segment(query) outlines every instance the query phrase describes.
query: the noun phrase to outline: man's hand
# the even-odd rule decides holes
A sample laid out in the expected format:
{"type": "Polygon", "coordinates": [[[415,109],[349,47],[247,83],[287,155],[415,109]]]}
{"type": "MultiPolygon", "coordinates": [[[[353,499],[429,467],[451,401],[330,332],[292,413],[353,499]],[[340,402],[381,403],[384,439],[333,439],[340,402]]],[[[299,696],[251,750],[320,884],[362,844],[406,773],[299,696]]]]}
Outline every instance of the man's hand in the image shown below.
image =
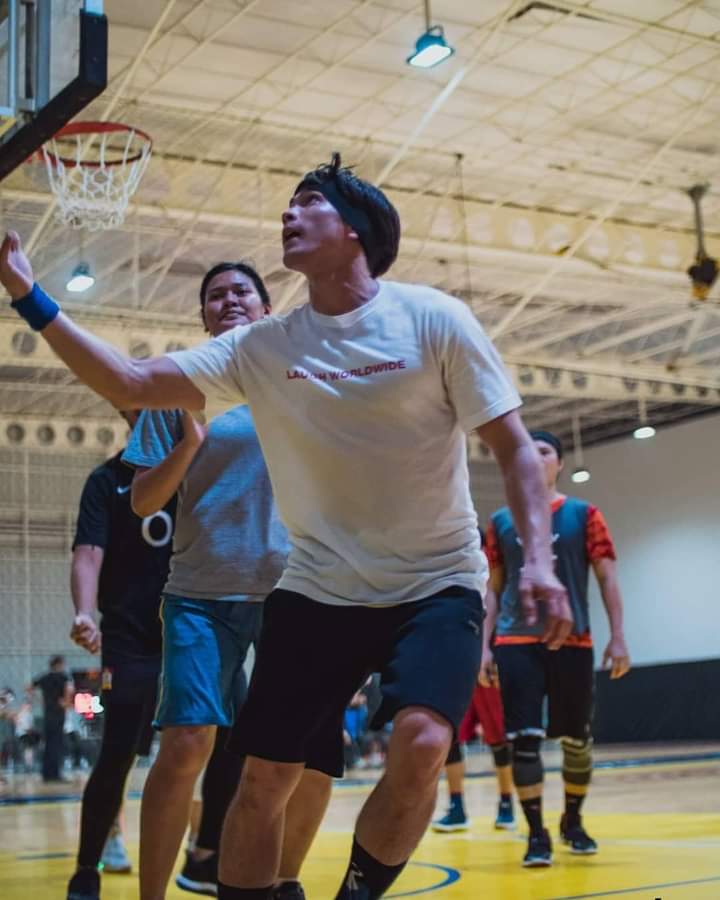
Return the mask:
{"type": "Polygon", "coordinates": [[[199,423],[189,411],[183,409],[182,415],[183,441],[190,446],[197,449],[202,445],[207,435],[207,427],[199,423]]]}
{"type": "Polygon", "coordinates": [[[560,648],[572,630],[573,624],[573,617],[566,590],[550,569],[539,565],[525,564],[520,572],[519,585],[519,592],[525,620],[530,627],[537,624],[540,604],[544,605],[546,616],[546,626],[542,639],[552,651],[560,648]]]}
{"type": "Polygon", "coordinates": [[[603,654],[602,665],[604,669],[610,667],[610,679],[616,679],[621,678],[630,670],[631,666],[629,654],[623,634],[616,636],[612,636],[603,654]]]}
{"type": "Polygon", "coordinates": [[[74,618],[70,633],[70,638],[77,644],[89,652],[94,654],[99,652],[101,645],[101,633],[96,623],[92,617],[85,613],[80,613],[74,618]]]}
{"type": "Polygon", "coordinates": [[[10,295],[13,300],[18,300],[30,292],[34,281],[32,269],[29,260],[22,249],[20,239],[17,233],[10,230],[6,235],[0,247],[0,281],[10,295]]]}
{"type": "Polygon", "coordinates": [[[486,688],[493,687],[499,687],[499,680],[498,669],[492,652],[489,648],[483,650],[480,670],[478,674],[478,682],[481,686],[486,688]]]}

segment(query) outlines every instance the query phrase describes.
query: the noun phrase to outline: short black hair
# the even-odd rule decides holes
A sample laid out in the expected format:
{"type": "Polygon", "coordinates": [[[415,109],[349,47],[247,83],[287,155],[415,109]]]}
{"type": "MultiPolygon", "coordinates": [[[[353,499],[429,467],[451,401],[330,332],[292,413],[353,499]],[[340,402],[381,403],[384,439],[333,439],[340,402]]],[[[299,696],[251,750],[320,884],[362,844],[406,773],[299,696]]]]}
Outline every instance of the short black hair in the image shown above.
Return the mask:
{"type": "Polygon", "coordinates": [[[554,434],[548,431],[537,429],[529,432],[531,438],[536,441],[541,441],[548,444],[554,448],[557,454],[558,460],[562,461],[563,457],[563,445],[561,440],[554,434]]]}
{"type": "Polygon", "coordinates": [[[319,166],[306,174],[295,189],[295,195],[302,190],[319,189],[329,181],[333,181],[341,197],[351,206],[359,210],[367,216],[370,227],[366,235],[359,235],[366,256],[370,274],[374,277],[382,276],[392,266],[398,255],[401,232],[400,220],[397,211],[384,192],[374,185],[360,178],[348,167],[342,167],[340,153],[333,153],[331,162],[319,166]]]}
{"type": "Polygon", "coordinates": [[[53,668],[61,664],[65,664],[65,657],[62,655],[55,655],[50,658],[49,663],[50,668],[53,668]]]}
{"type": "Polygon", "coordinates": [[[221,262],[216,264],[207,271],[202,280],[200,288],[200,303],[203,310],[205,306],[207,288],[213,278],[222,273],[228,271],[237,271],[245,275],[250,278],[264,306],[270,306],[271,302],[269,294],[265,285],[261,277],[255,268],[250,263],[240,261],[236,262],[221,262]]]}

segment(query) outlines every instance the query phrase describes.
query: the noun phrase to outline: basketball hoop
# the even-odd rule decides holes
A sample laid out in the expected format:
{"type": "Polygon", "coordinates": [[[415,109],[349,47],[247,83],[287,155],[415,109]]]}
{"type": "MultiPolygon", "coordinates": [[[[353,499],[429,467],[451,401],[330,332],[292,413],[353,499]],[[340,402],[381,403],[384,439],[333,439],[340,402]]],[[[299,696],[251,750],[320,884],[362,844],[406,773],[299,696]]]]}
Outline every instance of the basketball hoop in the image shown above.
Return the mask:
{"type": "Polygon", "coordinates": [[[57,219],[64,224],[93,231],[119,227],[123,222],[130,199],[136,190],[149,162],[152,148],[152,140],[145,132],[119,123],[88,121],[67,124],[38,151],[45,163],[50,186],[57,202],[57,219]]]}

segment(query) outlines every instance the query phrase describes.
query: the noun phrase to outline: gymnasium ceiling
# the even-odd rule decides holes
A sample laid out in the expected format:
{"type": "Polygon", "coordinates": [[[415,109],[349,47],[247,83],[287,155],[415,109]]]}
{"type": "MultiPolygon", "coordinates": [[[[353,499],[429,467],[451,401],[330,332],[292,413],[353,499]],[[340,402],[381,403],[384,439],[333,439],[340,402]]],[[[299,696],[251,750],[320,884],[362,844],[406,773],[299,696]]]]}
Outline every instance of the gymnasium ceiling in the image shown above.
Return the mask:
{"type": "MultiPolygon", "coordinates": [[[[692,211],[686,188],[710,182],[704,205],[708,252],[720,255],[720,0],[599,0],[534,3],[499,0],[433,0],[432,21],[442,25],[456,56],[431,71],[412,70],[404,61],[424,27],[421,0],[106,0],[110,29],[110,86],[81,118],[118,120],[149,132],[154,140],[153,158],[121,229],[81,234],[54,223],[51,196],[39,167],[25,166],[0,184],[1,221],[22,232],[41,280],[81,321],[139,355],[199,340],[197,288],[204,269],[220,259],[250,257],[267,277],[278,310],[304,300],[302,281],[281,267],[279,217],[300,175],[338,149],[360,174],[381,183],[400,210],[404,228],[402,251],[392,277],[431,284],[465,299],[495,339],[526,398],[525,421],[570,435],[577,415],[585,442],[594,443],[633,429],[643,404],[653,425],[714,409],[720,404],[720,284],[704,302],[692,302],[686,268],[695,258],[692,211]],[[70,296],[63,285],[82,256],[99,279],[87,294],[70,296]]],[[[106,420],[110,409],[69,377],[4,311],[0,323],[0,408],[4,421],[106,420]]]]}

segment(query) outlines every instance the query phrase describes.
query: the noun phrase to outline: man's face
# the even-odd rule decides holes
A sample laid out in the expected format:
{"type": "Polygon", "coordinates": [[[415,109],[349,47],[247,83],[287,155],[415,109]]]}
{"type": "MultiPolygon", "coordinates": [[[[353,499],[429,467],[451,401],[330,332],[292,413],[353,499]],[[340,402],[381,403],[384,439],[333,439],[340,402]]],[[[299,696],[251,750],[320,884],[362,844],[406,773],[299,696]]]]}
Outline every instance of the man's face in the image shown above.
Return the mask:
{"type": "Polygon", "coordinates": [[[203,310],[203,320],[207,329],[213,337],[224,333],[235,327],[248,325],[261,319],[271,311],[264,305],[251,278],[244,273],[236,270],[228,270],[217,275],[210,281],[206,289],[203,310]]]}
{"type": "Polygon", "coordinates": [[[534,443],[540,455],[544,467],[546,487],[550,490],[555,489],[560,472],[563,467],[563,463],[558,457],[556,449],[550,444],[541,440],[535,440],[534,443]]]}
{"type": "Polygon", "coordinates": [[[351,260],[357,253],[359,243],[356,233],[344,222],[335,208],[318,190],[303,189],[294,195],[282,217],[283,229],[282,233],[283,261],[286,267],[300,272],[308,276],[335,269],[351,260]]]}

